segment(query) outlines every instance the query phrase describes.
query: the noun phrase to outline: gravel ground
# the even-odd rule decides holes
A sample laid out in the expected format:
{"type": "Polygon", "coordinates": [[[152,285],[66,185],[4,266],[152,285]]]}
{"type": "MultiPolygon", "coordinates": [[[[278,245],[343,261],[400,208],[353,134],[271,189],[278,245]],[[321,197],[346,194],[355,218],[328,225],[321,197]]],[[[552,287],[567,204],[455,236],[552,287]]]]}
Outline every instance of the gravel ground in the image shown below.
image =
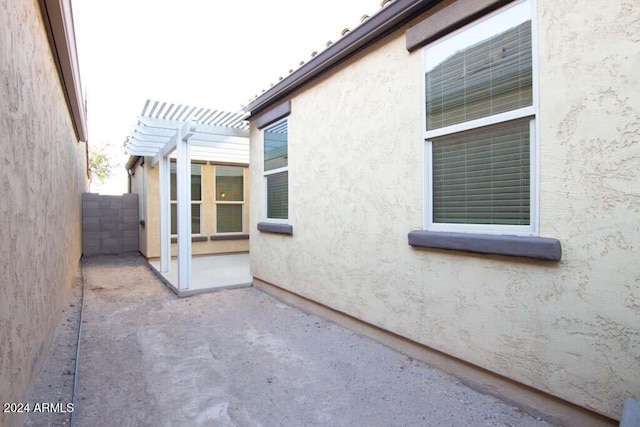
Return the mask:
{"type": "Polygon", "coordinates": [[[27,414],[25,425],[29,427],[38,426],[64,426],[69,425],[71,413],[66,410],[66,404],[72,403],[76,353],[77,349],[77,337],[80,313],[82,290],[82,283],[81,272],[79,271],[70,294],[68,304],[63,310],[60,321],[56,328],[50,349],[33,387],[29,401],[33,409],[38,404],[60,404],[65,407],[65,411],[56,410],[52,411],[45,410],[37,412],[33,411],[27,414]]]}
{"type": "MultiPolygon", "coordinates": [[[[499,426],[545,426],[549,425],[496,398],[472,390],[451,376],[341,327],[288,306],[253,288],[229,290],[178,299],[160,283],[141,257],[112,257],[89,258],[84,265],[85,301],[76,412],[77,426],[499,426]]],[[[46,365],[39,379],[44,377],[45,391],[58,392],[57,385],[46,387],[47,379],[67,378],[68,364],[46,365]]],[[[63,425],[69,420],[41,421],[30,419],[28,426],[63,425]]],[[[52,348],[65,347],[58,334],[52,348]]],[[[76,355],[73,347],[66,357],[76,355]]]]}

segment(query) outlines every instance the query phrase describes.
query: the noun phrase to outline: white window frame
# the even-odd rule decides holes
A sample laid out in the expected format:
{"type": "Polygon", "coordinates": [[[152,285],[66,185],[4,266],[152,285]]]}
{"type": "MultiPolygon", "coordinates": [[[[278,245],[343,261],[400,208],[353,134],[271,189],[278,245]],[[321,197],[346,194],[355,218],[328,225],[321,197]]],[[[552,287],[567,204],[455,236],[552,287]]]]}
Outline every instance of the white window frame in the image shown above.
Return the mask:
{"type": "Polygon", "coordinates": [[[245,192],[246,180],[246,172],[247,168],[243,166],[234,166],[242,169],[243,175],[243,186],[242,191],[243,197],[242,201],[219,201],[217,197],[218,197],[217,183],[217,167],[226,165],[219,165],[215,164],[214,167],[214,193],[215,215],[215,222],[214,227],[216,235],[227,235],[242,234],[246,233],[245,226],[245,202],[246,196],[245,192]],[[222,232],[218,231],[218,213],[217,206],[220,205],[241,205],[242,229],[238,232],[222,232]]]}
{"type": "Polygon", "coordinates": [[[424,216],[423,220],[425,231],[472,233],[520,235],[525,236],[537,236],[539,232],[539,201],[538,126],[538,74],[536,0],[520,0],[509,4],[488,15],[477,20],[425,46],[422,50],[422,106],[423,150],[424,216]],[[502,14],[506,11],[527,2],[530,6],[532,47],[532,99],[533,105],[432,130],[426,130],[426,86],[425,77],[427,69],[427,53],[430,48],[461,33],[472,31],[477,25],[502,14]],[[482,224],[433,223],[432,177],[433,177],[432,139],[439,137],[495,124],[505,123],[512,120],[527,118],[530,117],[530,224],[521,226],[516,225],[482,224]]]}
{"type": "MultiPolygon", "coordinates": [[[[204,236],[203,229],[203,224],[204,226],[203,220],[204,216],[203,211],[203,200],[197,201],[191,200],[191,205],[195,204],[200,205],[200,233],[194,233],[192,232],[191,236],[204,236]]],[[[190,167],[195,165],[200,167],[201,181],[201,200],[203,196],[203,191],[204,183],[202,179],[202,165],[198,164],[191,163],[190,167]]],[[[176,205],[176,212],[177,210],[177,200],[170,199],[170,205],[176,205]]],[[[169,212],[169,224],[171,224],[171,213],[172,209],[170,207],[169,212]]],[[[177,234],[172,234],[169,236],[173,237],[177,237],[177,234]]],[[[171,175],[171,171],[168,173],[171,175]]],[[[176,178],[177,181],[177,175],[176,178]]]]}
{"type": "Polygon", "coordinates": [[[284,118],[273,123],[266,127],[262,131],[262,153],[263,187],[264,189],[262,197],[263,215],[266,222],[289,224],[290,218],[290,194],[289,175],[288,173],[290,164],[289,163],[289,143],[288,118],[284,118]],[[285,167],[274,169],[267,171],[264,170],[264,136],[265,132],[283,122],[287,122],[287,166],[285,167]],[[287,172],[287,193],[289,202],[287,208],[287,219],[275,218],[270,218],[267,216],[268,208],[268,204],[267,177],[282,172],[287,172]]]}

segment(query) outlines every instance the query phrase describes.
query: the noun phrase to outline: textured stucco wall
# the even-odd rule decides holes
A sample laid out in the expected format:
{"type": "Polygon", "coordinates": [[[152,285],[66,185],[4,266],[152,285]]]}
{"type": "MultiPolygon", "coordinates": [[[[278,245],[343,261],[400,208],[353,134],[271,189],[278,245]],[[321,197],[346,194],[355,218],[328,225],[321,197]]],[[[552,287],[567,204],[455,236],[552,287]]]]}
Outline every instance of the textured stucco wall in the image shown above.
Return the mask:
{"type": "MultiPolygon", "coordinates": [[[[202,198],[203,202],[202,211],[202,235],[209,239],[205,242],[192,242],[192,254],[197,255],[242,252],[249,251],[249,240],[231,240],[213,241],[209,238],[215,233],[215,197],[213,184],[215,180],[214,166],[210,164],[202,164],[202,198]]],[[[160,229],[159,212],[160,201],[159,190],[159,165],[153,168],[149,167],[150,159],[144,166],[147,170],[147,196],[146,227],[140,229],[140,233],[145,235],[146,245],[139,248],[147,259],[160,258],[160,229]]],[[[245,168],[244,221],[244,230],[249,230],[249,210],[250,205],[249,194],[249,175],[248,168],[245,168]]],[[[172,256],[177,256],[177,244],[172,244],[172,256]]]]}
{"type": "MultiPolygon", "coordinates": [[[[76,275],[81,254],[81,193],[87,190],[85,145],[77,141],[36,1],[22,1],[0,0],[0,285],[0,402],[19,402],[24,400],[28,387],[46,354],[49,342],[69,290],[76,275]]],[[[9,425],[20,420],[0,412],[0,425],[9,425]]]]}
{"type": "Polygon", "coordinates": [[[635,0],[614,0],[597,9],[588,1],[538,0],[538,43],[540,70],[540,236],[559,238],[563,246],[563,261],[556,263],[448,251],[412,249],[407,243],[407,232],[423,227],[421,104],[421,53],[407,53],[403,31],[398,31],[293,96],[289,124],[290,212],[293,237],[257,232],[256,223],[263,220],[262,133],[251,126],[252,195],[251,266],[253,276],[459,358],[617,419],[625,397],[640,398],[640,142],[640,8],[635,0]]]}

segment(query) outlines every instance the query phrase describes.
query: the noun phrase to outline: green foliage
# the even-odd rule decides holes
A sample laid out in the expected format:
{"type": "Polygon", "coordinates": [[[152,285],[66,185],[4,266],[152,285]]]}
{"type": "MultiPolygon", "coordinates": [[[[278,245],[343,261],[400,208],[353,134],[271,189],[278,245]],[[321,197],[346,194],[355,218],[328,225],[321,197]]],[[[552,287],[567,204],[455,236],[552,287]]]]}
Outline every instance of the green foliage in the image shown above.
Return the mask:
{"type": "Polygon", "coordinates": [[[108,147],[104,146],[99,146],[97,147],[90,147],[89,154],[89,165],[93,176],[102,183],[111,176],[113,165],[108,151],[108,147]]]}

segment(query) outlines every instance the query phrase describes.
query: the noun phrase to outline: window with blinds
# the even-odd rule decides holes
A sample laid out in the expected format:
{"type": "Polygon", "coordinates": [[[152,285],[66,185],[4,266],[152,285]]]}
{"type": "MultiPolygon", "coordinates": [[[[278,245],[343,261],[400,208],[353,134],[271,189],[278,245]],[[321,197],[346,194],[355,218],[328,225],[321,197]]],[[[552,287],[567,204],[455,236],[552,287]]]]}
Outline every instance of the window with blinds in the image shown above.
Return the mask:
{"type": "Polygon", "coordinates": [[[516,2],[492,15],[424,48],[425,78],[425,138],[429,152],[430,212],[431,225],[438,224],[508,226],[531,228],[532,219],[531,192],[532,170],[531,162],[532,124],[535,119],[533,104],[533,79],[531,5],[529,1],[516,2]]]}
{"type": "MultiPolygon", "coordinates": [[[[191,166],[191,228],[192,234],[201,234],[201,221],[202,199],[202,181],[201,166],[193,164],[191,166]]],[[[177,185],[176,164],[173,160],[170,165],[170,214],[171,234],[177,235],[177,185]]]]}
{"type": "Polygon", "coordinates": [[[235,233],[243,231],[244,186],[244,167],[223,166],[217,165],[215,169],[216,218],[216,233],[235,233]]]}
{"type": "Polygon", "coordinates": [[[264,173],[266,185],[266,213],[267,219],[275,219],[284,220],[288,219],[288,125],[287,120],[284,120],[264,130],[264,173]]]}
{"type": "Polygon", "coordinates": [[[525,119],[519,121],[485,127],[477,131],[463,132],[432,140],[433,182],[433,221],[438,223],[494,224],[530,225],[530,184],[529,121],[525,119]]]}
{"type": "Polygon", "coordinates": [[[528,21],[458,51],[436,65],[425,74],[427,130],[440,128],[532,105],[532,71],[531,22],[528,21]]]}

